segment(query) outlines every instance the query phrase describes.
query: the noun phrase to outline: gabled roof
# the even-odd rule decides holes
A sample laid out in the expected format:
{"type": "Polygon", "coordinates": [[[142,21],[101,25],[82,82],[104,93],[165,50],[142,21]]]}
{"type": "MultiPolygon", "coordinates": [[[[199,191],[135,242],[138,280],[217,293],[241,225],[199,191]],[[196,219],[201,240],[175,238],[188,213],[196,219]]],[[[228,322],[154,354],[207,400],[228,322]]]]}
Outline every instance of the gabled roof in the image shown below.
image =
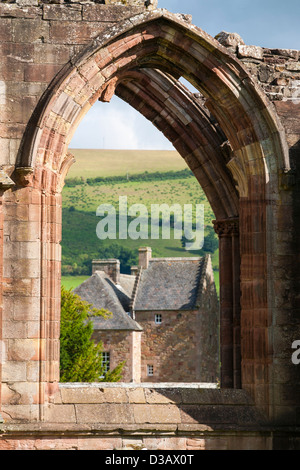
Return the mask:
{"type": "Polygon", "coordinates": [[[134,306],[134,311],[157,310],[189,310],[197,308],[199,293],[201,296],[201,290],[202,278],[205,274],[206,266],[206,257],[201,258],[152,258],[149,262],[148,268],[142,271],[141,277],[134,306]]]}
{"type": "Polygon", "coordinates": [[[105,309],[113,313],[112,317],[105,319],[101,317],[97,317],[93,318],[94,329],[113,330],[130,330],[141,331],[142,329],[126,312],[123,307],[120,298],[124,301],[129,302],[127,295],[114,284],[107,274],[102,271],[96,271],[93,275],[74,290],[74,293],[80,296],[84,300],[91,304],[96,308],[101,309],[105,309]]]}

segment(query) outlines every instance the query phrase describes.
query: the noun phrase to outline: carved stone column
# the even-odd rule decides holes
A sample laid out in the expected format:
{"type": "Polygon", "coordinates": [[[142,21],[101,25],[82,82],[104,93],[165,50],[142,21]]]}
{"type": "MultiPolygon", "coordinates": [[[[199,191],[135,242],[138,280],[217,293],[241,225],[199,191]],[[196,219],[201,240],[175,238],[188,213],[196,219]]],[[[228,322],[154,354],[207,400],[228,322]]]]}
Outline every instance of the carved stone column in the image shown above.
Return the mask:
{"type": "MultiPolygon", "coordinates": [[[[3,351],[3,344],[2,340],[3,336],[2,329],[3,307],[3,213],[2,209],[3,201],[3,190],[0,186],[0,411],[1,409],[1,389],[2,377],[2,373],[3,351]]],[[[0,413],[0,424],[3,420],[0,413]]]]}
{"type": "Polygon", "coordinates": [[[50,170],[38,168],[34,171],[29,167],[15,169],[13,176],[16,186],[5,198],[4,217],[7,217],[3,258],[5,284],[3,288],[4,309],[3,314],[3,337],[6,348],[6,359],[3,367],[2,386],[2,415],[7,420],[44,420],[44,412],[50,398],[57,389],[59,381],[59,346],[60,304],[61,300],[60,283],[61,200],[61,194],[57,191],[59,176],[50,170]],[[16,374],[14,370],[22,370],[22,374],[16,374]],[[15,341],[14,329],[18,333],[15,341]]]}
{"type": "Polygon", "coordinates": [[[224,388],[241,388],[241,357],[240,334],[240,261],[239,238],[239,221],[236,217],[235,219],[230,219],[213,221],[215,230],[219,237],[220,292],[220,344],[221,366],[221,386],[224,388]]]}
{"type": "MultiPolygon", "coordinates": [[[[6,190],[14,186],[14,182],[9,178],[3,170],[0,170],[0,410],[1,412],[1,394],[2,372],[2,365],[4,358],[3,336],[2,332],[3,310],[3,238],[4,240],[3,231],[3,221],[4,223],[3,214],[3,195],[6,190]]],[[[0,412],[0,423],[4,421],[3,420],[0,412]]]]}

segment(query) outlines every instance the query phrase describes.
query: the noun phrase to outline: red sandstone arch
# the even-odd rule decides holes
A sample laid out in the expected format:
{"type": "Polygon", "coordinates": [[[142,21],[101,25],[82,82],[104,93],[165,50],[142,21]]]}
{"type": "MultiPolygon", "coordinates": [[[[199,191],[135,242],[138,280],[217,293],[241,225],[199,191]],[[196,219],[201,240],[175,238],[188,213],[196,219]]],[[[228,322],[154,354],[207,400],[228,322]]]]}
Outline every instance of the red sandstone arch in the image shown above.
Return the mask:
{"type": "Polygon", "coordinates": [[[154,69],[142,69],[125,73],[118,82],[115,91],[117,95],[136,109],[147,118],[170,140],[189,166],[193,171],[205,192],[217,218],[221,219],[238,216],[238,196],[233,179],[226,165],[229,158],[224,149],[227,145],[226,137],[210,117],[200,97],[196,97],[179,82],[172,77],[154,69]]]}
{"type": "Polygon", "coordinates": [[[58,292],[57,283],[50,281],[59,278],[59,261],[54,252],[59,244],[59,233],[53,228],[59,219],[61,175],[66,172],[70,157],[66,157],[68,145],[79,121],[97,99],[107,99],[114,91],[138,109],[143,101],[145,114],[152,112],[154,119],[165,117],[158,126],[162,129],[168,120],[163,111],[170,115],[168,138],[175,144],[202,184],[208,176],[211,184],[206,189],[210,201],[218,216],[216,228],[221,238],[221,264],[228,267],[222,282],[223,296],[221,327],[225,333],[223,343],[224,385],[231,387],[239,384],[238,370],[239,354],[239,300],[241,287],[242,375],[242,387],[250,391],[257,404],[267,410],[270,402],[270,393],[272,341],[268,331],[272,321],[270,311],[268,285],[272,274],[268,272],[268,259],[272,254],[272,248],[268,246],[266,236],[268,221],[267,207],[269,203],[268,185],[278,178],[278,169],[289,169],[288,155],[281,127],[270,103],[241,64],[216,41],[198,28],[165,11],[155,11],[127,20],[116,29],[103,34],[73,62],[69,62],[48,88],[37,107],[25,134],[19,154],[18,171],[24,177],[24,172],[34,171],[33,178],[28,178],[27,183],[42,191],[41,213],[47,230],[42,230],[43,253],[41,270],[49,275],[42,278],[42,292],[41,337],[47,338],[46,369],[42,381],[49,384],[57,382],[57,364],[54,353],[58,347],[57,327],[59,320],[57,313],[58,292]],[[174,80],[181,76],[185,77],[204,95],[206,106],[220,125],[222,132],[218,133],[195,99],[174,80]],[[175,79],[168,78],[172,85],[159,100],[148,86],[149,70],[154,74],[150,85],[157,85],[159,78],[165,85],[169,74],[175,79]],[[187,123],[180,115],[172,116],[171,87],[177,88],[174,107],[189,103],[187,123]],[[228,139],[230,151],[226,158],[220,147],[228,139]],[[239,216],[240,243],[237,237],[235,217],[239,216]],[[260,322],[255,315],[258,309],[260,313],[260,322]],[[230,208],[223,202],[225,194],[230,208]],[[256,386],[259,382],[261,386],[259,395],[256,386]],[[241,280],[238,274],[241,261],[241,280]],[[205,134],[207,145],[202,141],[205,134]],[[237,193],[232,180],[237,184],[237,193]]]}
{"type": "MultiPolygon", "coordinates": [[[[282,134],[282,128],[270,103],[243,66],[216,41],[200,29],[181,20],[176,16],[164,11],[158,11],[136,17],[131,21],[126,20],[117,30],[102,35],[78,57],[74,64],[68,63],[46,92],[36,111],[33,121],[38,129],[29,129],[19,156],[19,166],[31,167],[42,161],[41,154],[46,143],[50,143],[61,156],[60,145],[67,144],[75,129],[74,125],[87,110],[104,92],[124,70],[147,67],[158,68],[175,76],[184,76],[207,98],[206,105],[217,119],[230,142],[234,153],[245,149],[245,159],[249,146],[271,140],[273,149],[279,168],[289,168],[288,155],[282,134]],[[54,140],[54,133],[61,136],[60,144],[54,140]],[[39,142],[39,156],[35,150],[39,142]]],[[[252,149],[252,156],[264,157],[265,150],[252,149]]],[[[52,156],[53,164],[56,157],[52,156]]]]}

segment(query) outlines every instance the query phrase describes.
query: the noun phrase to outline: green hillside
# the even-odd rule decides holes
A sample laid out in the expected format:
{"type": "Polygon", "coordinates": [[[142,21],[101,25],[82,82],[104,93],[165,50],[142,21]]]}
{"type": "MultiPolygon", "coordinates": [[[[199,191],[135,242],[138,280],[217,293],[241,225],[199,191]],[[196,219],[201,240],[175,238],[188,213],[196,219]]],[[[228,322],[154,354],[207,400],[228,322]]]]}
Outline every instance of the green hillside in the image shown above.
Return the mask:
{"type": "MultiPolygon", "coordinates": [[[[92,175],[86,170],[88,157],[90,152],[94,155],[96,151],[83,151],[78,153],[82,155],[74,166],[75,171],[69,174],[63,192],[63,224],[62,247],[62,282],[67,287],[75,287],[83,281],[91,272],[91,260],[97,258],[118,258],[121,262],[121,271],[130,273],[130,266],[137,264],[138,247],[143,246],[151,246],[154,257],[200,256],[209,251],[211,253],[217,281],[218,273],[218,242],[211,225],[214,215],[204,193],[195,178],[187,168],[181,157],[175,152],[152,152],[156,158],[159,153],[160,169],[154,168],[146,173],[144,167],[135,173],[124,172],[121,167],[125,168],[135,159],[139,159],[145,163],[151,152],[127,151],[117,158],[120,164],[115,166],[109,173],[111,152],[117,155],[118,151],[97,151],[100,155],[101,164],[105,170],[105,174],[99,172],[99,161],[92,175]],[[165,240],[161,238],[157,240],[147,239],[133,240],[129,238],[124,240],[114,239],[100,240],[96,234],[97,225],[101,219],[95,213],[100,204],[111,204],[116,210],[118,216],[119,196],[127,196],[128,208],[134,204],[145,204],[150,216],[152,204],[181,204],[204,205],[205,243],[204,248],[200,251],[189,251],[185,250],[183,241],[174,239],[174,233],[171,228],[170,239],[165,240]],[[109,182],[107,177],[115,177],[109,182]]],[[[128,217],[128,224],[133,220],[128,217]]]]}

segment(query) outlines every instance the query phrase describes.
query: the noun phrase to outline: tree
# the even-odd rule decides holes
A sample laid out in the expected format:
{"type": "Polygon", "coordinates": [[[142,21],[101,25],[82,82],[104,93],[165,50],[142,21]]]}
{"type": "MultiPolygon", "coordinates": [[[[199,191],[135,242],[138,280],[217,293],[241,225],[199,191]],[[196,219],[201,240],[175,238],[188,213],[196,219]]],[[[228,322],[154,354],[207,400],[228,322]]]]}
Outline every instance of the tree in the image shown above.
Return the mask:
{"type": "Polygon", "coordinates": [[[105,364],[102,359],[102,353],[103,347],[102,343],[95,344],[91,338],[93,331],[93,324],[91,320],[92,316],[102,316],[106,318],[113,314],[104,309],[98,310],[75,294],[73,292],[62,287],[61,294],[61,321],[60,344],[60,362],[61,382],[118,382],[121,378],[122,370],[125,362],[120,363],[114,370],[105,372],[105,364]]]}
{"type": "Polygon", "coordinates": [[[203,250],[204,252],[208,252],[213,253],[218,249],[219,243],[218,238],[215,232],[213,227],[209,226],[206,226],[204,243],[203,250]]]}

